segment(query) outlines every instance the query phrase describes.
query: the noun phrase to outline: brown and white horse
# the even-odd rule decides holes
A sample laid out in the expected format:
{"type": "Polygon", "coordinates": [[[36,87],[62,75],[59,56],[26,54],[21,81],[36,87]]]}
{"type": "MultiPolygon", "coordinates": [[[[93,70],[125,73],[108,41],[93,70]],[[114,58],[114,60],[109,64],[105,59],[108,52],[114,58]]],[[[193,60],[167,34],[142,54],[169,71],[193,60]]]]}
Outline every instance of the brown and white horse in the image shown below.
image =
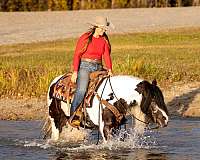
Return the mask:
{"type": "MultiPolygon", "coordinates": [[[[110,84],[107,79],[104,80],[97,91],[97,95],[101,95],[102,98],[118,108],[119,112],[126,114],[131,112],[135,118],[135,129],[143,130],[147,123],[152,122],[156,124],[160,127],[166,127],[168,123],[168,113],[167,108],[165,104],[163,95],[156,83],[156,80],[151,83],[147,81],[137,78],[138,77],[119,75],[121,76],[116,76],[110,77],[110,84]]],[[[60,78],[61,76],[55,78],[50,85],[48,93],[47,101],[49,112],[49,117],[51,124],[51,140],[58,140],[59,136],[62,131],[62,127],[66,125],[69,117],[69,113],[70,107],[64,102],[53,97],[53,88],[55,84],[60,78]]],[[[87,114],[92,123],[97,126],[103,138],[103,142],[107,141],[112,129],[120,126],[123,122],[115,124],[116,118],[112,112],[106,108],[106,106],[99,107],[99,100],[97,96],[94,96],[91,107],[86,109],[87,114]]]]}

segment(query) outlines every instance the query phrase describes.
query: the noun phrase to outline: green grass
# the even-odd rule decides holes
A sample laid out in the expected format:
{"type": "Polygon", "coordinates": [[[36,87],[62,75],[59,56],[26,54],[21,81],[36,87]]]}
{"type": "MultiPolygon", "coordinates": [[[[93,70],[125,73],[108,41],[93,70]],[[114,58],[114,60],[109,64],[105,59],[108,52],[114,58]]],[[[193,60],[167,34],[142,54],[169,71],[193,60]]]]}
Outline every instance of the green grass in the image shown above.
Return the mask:
{"type": "MultiPolygon", "coordinates": [[[[112,49],[113,69],[115,74],[127,74],[140,77],[148,80],[157,79],[160,85],[165,84],[165,82],[172,83],[180,81],[185,83],[193,81],[200,81],[200,29],[182,29],[180,30],[166,31],[154,33],[141,33],[118,35],[113,35],[109,37],[112,45],[112,49]]],[[[8,45],[0,46],[0,97],[5,96],[40,96],[46,94],[49,84],[54,77],[69,71],[72,63],[73,53],[77,39],[67,39],[60,41],[44,42],[28,44],[8,45]]]]}

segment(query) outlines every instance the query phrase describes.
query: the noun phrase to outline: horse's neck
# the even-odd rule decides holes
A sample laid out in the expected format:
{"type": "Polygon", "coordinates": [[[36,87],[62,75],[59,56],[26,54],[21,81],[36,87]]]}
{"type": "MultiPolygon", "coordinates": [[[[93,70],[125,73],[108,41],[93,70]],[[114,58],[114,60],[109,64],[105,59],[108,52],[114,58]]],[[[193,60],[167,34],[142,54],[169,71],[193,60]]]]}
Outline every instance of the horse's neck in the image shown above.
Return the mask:
{"type": "Polygon", "coordinates": [[[141,99],[141,95],[137,94],[139,93],[135,91],[135,89],[137,84],[142,81],[142,80],[135,77],[129,76],[119,75],[121,76],[114,76],[110,78],[110,84],[109,82],[106,86],[106,89],[109,95],[111,92],[112,94],[113,92],[116,97],[115,102],[117,98],[118,99],[122,98],[123,99],[129,104],[131,101],[136,100],[137,103],[140,103],[141,99]]]}

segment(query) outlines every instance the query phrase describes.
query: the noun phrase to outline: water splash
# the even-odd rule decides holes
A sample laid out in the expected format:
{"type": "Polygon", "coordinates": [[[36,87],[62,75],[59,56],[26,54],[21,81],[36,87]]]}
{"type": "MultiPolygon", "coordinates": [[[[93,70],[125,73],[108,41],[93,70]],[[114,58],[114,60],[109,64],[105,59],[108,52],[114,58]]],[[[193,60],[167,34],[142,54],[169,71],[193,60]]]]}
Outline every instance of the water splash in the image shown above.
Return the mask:
{"type": "Polygon", "coordinates": [[[126,129],[116,130],[115,130],[111,141],[110,139],[105,145],[102,140],[101,138],[98,145],[96,145],[97,141],[98,133],[98,131],[84,130],[77,130],[75,129],[71,130],[70,128],[66,128],[63,133],[62,138],[58,141],[44,140],[38,139],[24,140],[20,140],[16,141],[18,146],[19,145],[26,147],[38,147],[42,149],[48,149],[52,148],[60,152],[64,152],[68,151],[73,152],[87,151],[91,151],[91,152],[95,150],[97,151],[108,150],[106,151],[113,150],[119,150],[123,149],[125,150],[130,149],[128,150],[141,149],[148,149],[155,148],[159,145],[157,145],[157,141],[155,135],[156,132],[150,130],[146,130],[143,135],[138,134],[136,130],[132,129],[124,130],[126,129]]]}
{"type": "Polygon", "coordinates": [[[61,143],[62,142],[75,142],[84,141],[84,140],[87,136],[89,132],[88,130],[80,128],[81,129],[78,129],[74,128],[69,125],[64,127],[62,132],[60,136],[61,143]]]}
{"type": "MultiPolygon", "coordinates": [[[[146,132],[142,135],[139,135],[134,129],[131,129],[127,130],[116,130],[114,135],[113,136],[112,140],[108,141],[105,145],[100,139],[99,145],[96,145],[95,141],[91,141],[91,137],[90,137],[83,142],[85,143],[74,143],[76,144],[71,143],[67,143],[67,144],[63,141],[56,145],[60,148],[58,149],[63,152],[66,151],[74,151],[87,150],[85,151],[94,150],[110,150],[129,149],[148,149],[155,148],[157,147],[157,143],[156,139],[154,135],[155,132],[151,131],[144,131],[146,132]]],[[[97,135],[94,135],[96,136],[92,138],[97,138],[97,135]]]]}
{"type": "Polygon", "coordinates": [[[113,139],[106,144],[104,144],[104,147],[108,147],[109,150],[115,150],[121,148],[125,148],[134,149],[139,148],[148,149],[156,147],[157,143],[153,133],[152,131],[145,131],[143,135],[138,134],[134,129],[125,130],[123,129],[121,130],[116,130],[114,136],[113,134],[113,139]]]}
{"type": "Polygon", "coordinates": [[[52,144],[47,143],[49,142],[44,140],[38,139],[24,140],[20,140],[16,139],[15,141],[15,145],[17,146],[32,147],[38,147],[42,149],[47,149],[53,146],[50,145],[52,144]]]}
{"type": "Polygon", "coordinates": [[[35,140],[33,141],[25,141],[25,142],[24,146],[27,147],[39,147],[43,149],[46,149],[51,147],[52,146],[48,144],[48,143],[35,140]]]}

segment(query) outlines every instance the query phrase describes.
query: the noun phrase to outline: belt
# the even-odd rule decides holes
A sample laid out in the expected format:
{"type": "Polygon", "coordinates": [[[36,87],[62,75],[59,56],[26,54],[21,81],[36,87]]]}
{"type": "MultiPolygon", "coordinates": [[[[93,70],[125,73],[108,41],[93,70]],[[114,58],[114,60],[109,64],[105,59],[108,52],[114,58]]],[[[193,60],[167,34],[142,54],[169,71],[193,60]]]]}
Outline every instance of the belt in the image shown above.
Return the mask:
{"type": "Polygon", "coordinates": [[[93,63],[102,64],[102,61],[99,59],[93,59],[85,58],[81,58],[81,61],[84,61],[93,63]]]}

